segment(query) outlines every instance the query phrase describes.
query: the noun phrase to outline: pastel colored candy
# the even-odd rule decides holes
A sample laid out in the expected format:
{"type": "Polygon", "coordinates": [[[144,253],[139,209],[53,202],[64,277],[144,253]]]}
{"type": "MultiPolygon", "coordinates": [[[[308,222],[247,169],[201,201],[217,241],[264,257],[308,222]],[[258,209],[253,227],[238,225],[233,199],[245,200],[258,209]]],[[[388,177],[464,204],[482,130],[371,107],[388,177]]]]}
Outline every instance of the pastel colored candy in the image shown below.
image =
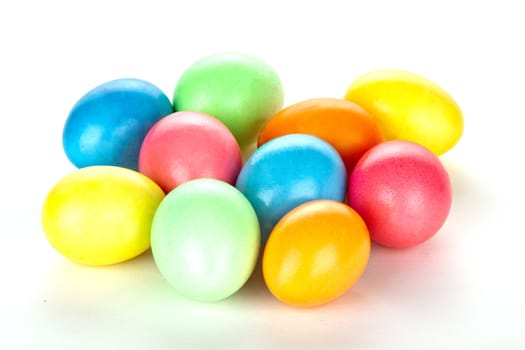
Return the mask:
{"type": "Polygon", "coordinates": [[[355,102],[367,110],[370,114],[376,118],[386,140],[407,140],[423,145],[437,155],[441,155],[451,149],[459,140],[463,131],[463,119],[461,111],[455,100],[442,88],[435,83],[417,74],[401,70],[384,69],[367,73],[355,80],[348,89],[345,95],[345,99],[355,102]]]}
{"type": "Polygon", "coordinates": [[[213,178],[234,184],[241,168],[242,162],[240,149],[235,139],[227,127],[215,118],[201,113],[189,112],[177,112],[162,119],[153,126],[146,136],[140,151],[139,162],[139,168],[140,172],[151,178],[167,192],[187,181],[199,178],[213,178]]]}
{"type": "Polygon", "coordinates": [[[349,172],[362,155],[370,148],[382,141],[382,135],[375,119],[361,107],[355,103],[343,99],[329,98],[318,98],[302,101],[287,107],[276,113],[266,124],[261,131],[257,143],[261,145],[274,138],[289,134],[298,133],[316,136],[331,144],[340,154],[349,172]]]}
{"type": "Polygon", "coordinates": [[[293,134],[280,137],[270,141],[255,151],[244,165],[237,180],[236,186],[248,199],[256,211],[261,227],[261,231],[264,243],[275,225],[286,213],[301,204],[310,201],[318,199],[328,199],[343,201],[346,189],[346,173],[343,161],[335,149],[329,144],[314,136],[299,134],[293,134]]]}
{"type": "Polygon", "coordinates": [[[161,273],[179,294],[191,299],[202,301],[217,301],[228,297],[238,291],[248,279],[253,271],[259,253],[260,235],[256,214],[250,204],[240,192],[229,184],[213,179],[197,179],[181,185],[168,194],[159,207],[154,218],[152,228],[152,250],[155,261],[161,273]]]}
{"type": "Polygon", "coordinates": [[[283,106],[284,94],[282,84],[276,72],[265,62],[255,57],[241,53],[230,52],[216,54],[205,57],[192,64],[181,76],[175,89],[173,100],[175,111],[189,110],[202,112],[213,116],[225,124],[231,131],[242,148],[248,147],[255,143],[258,132],[266,120],[283,106]]]}
{"type": "Polygon", "coordinates": [[[161,189],[152,181],[138,172],[124,168],[109,166],[93,166],[77,170],[65,176],[54,186],[45,199],[42,211],[42,221],[43,229],[49,242],[59,253],[76,262],[88,265],[105,265],[117,263],[130,259],[142,253],[150,247],[150,229],[154,214],[164,195],[161,189]]]}
{"type": "Polygon", "coordinates": [[[437,233],[447,218],[451,205],[452,195],[448,174],[438,158],[429,150],[420,145],[406,141],[390,141],[378,145],[369,150],[361,159],[356,166],[349,180],[348,195],[349,205],[357,211],[364,219],[368,226],[372,240],[387,247],[402,248],[414,246],[427,240],[437,233]]]}
{"type": "Polygon", "coordinates": [[[103,84],[90,91],[77,102],[72,109],[66,121],[63,132],[63,147],[68,158],[78,168],[94,165],[110,165],[124,167],[136,170],[138,166],[139,149],[146,134],[152,125],[160,119],[173,111],[170,101],[159,88],[148,82],[136,79],[118,79],[103,84]]]}
{"type": "Polygon", "coordinates": [[[347,205],[333,201],[322,200],[304,203],[291,211],[282,218],[272,232],[265,247],[263,257],[263,274],[265,282],[273,295],[281,301],[295,306],[306,307],[322,305],[339,298],[353,286],[364,272],[370,256],[370,238],[366,225],[358,214],[347,205]]]}

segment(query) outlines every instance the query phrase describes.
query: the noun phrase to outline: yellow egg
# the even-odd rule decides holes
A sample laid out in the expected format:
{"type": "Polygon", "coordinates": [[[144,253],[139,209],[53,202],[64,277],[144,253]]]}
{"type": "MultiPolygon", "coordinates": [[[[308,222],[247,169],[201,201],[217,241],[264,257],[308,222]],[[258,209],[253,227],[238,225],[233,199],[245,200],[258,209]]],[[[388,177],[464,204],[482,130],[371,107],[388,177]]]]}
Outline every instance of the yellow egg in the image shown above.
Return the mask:
{"type": "Polygon", "coordinates": [[[371,72],[364,75],[355,80],[348,89],[344,98],[360,105],[376,118],[386,140],[406,140],[418,143],[428,148],[437,155],[442,154],[451,149],[459,140],[463,131],[463,118],[460,108],[453,98],[443,89],[435,83],[419,75],[408,71],[384,69],[371,72]]]}
{"type": "Polygon", "coordinates": [[[66,257],[78,263],[89,265],[106,265],[121,262],[137,256],[149,248],[151,223],[156,210],[164,196],[164,192],[152,180],[133,170],[111,166],[93,166],[77,170],[64,177],[54,186],[45,199],[42,212],[42,223],[47,239],[56,250],[66,257]]]}

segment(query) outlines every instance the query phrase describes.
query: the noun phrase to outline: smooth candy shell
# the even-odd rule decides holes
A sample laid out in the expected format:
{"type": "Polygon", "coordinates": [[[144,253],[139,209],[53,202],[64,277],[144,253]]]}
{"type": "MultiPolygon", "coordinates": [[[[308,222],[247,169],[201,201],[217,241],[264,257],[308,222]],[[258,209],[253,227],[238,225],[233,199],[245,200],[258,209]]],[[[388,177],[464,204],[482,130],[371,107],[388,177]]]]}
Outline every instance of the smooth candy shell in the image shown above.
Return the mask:
{"type": "Polygon", "coordinates": [[[387,247],[402,248],[414,246],[431,238],[441,227],[447,218],[451,205],[452,198],[450,181],[446,171],[437,157],[427,149],[415,143],[404,141],[390,141],[378,145],[369,150],[361,159],[356,166],[349,180],[349,189],[348,193],[349,205],[361,215],[368,226],[372,240],[387,247]]]}
{"type": "Polygon", "coordinates": [[[205,57],[196,62],[185,71],[180,78],[175,89],[173,100],[175,111],[189,110],[202,112],[213,116],[225,124],[231,131],[242,148],[248,147],[256,141],[257,135],[265,121],[282,107],[284,99],[283,87],[277,74],[267,63],[255,57],[240,53],[219,53],[205,57]]]}
{"type": "Polygon", "coordinates": [[[166,193],[185,182],[199,178],[213,178],[234,184],[242,166],[242,162],[240,149],[235,139],[227,127],[213,117],[197,112],[178,112],[162,119],[154,125],[147,135],[141,148],[139,159],[139,171],[158,183],[166,193]]]}
{"type": "Polygon", "coordinates": [[[72,109],[66,121],[63,132],[63,147],[68,158],[78,168],[94,165],[110,165],[124,167],[136,170],[138,166],[139,149],[146,134],[153,124],[173,111],[171,103],[164,93],[157,87],[148,82],[136,79],[118,79],[103,84],[95,88],[82,97],[72,109]]]}
{"type": "Polygon", "coordinates": [[[407,140],[423,145],[437,155],[441,155],[451,149],[459,140],[463,131],[463,119],[461,111],[454,99],[443,89],[433,82],[417,74],[401,70],[384,69],[368,73],[360,77],[353,82],[346,92],[345,99],[356,102],[376,118],[386,140],[407,140]]]}
{"type": "Polygon", "coordinates": [[[294,209],[281,219],[271,234],[265,248],[263,258],[263,277],[269,289],[275,297],[288,304],[304,307],[322,305],[338,298],[354,285],[363,273],[368,263],[370,252],[370,238],[365,224],[361,218],[353,209],[342,203],[322,200],[306,203],[294,209]]]}
{"type": "Polygon", "coordinates": [[[117,263],[133,258],[148,249],[150,245],[150,227],[156,209],[164,196],[162,190],[152,181],[138,172],[123,168],[107,166],[94,166],[84,168],[67,175],[56,184],[46,197],[42,212],[42,223],[47,239],[59,253],[76,262],[89,265],[105,265],[117,263]]]}
{"type": "Polygon", "coordinates": [[[270,141],[255,151],[245,164],[242,169],[237,180],[236,186],[248,199],[256,211],[261,227],[261,231],[264,243],[275,225],[286,213],[301,204],[318,199],[329,199],[343,202],[346,189],[346,173],[343,161],[335,149],[324,141],[314,136],[298,134],[293,134],[280,137],[270,141]]]}
{"type": "Polygon", "coordinates": [[[266,124],[261,131],[258,140],[259,146],[274,138],[284,135],[298,133],[316,136],[331,144],[340,154],[349,172],[360,158],[368,149],[382,141],[382,135],[375,119],[371,116],[360,106],[352,102],[343,99],[329,98],[317,98],[303,101],[287,107],[276,113],[266,124]]]}
{"type": "Polygon", "coordinates": [[[168,194],[159,207],[154,219],[152,229],[152,250],[155,261],[161,273],[177,292],[191,299],[202,301],[217,301],[232,295],[242,287],[253,271],[259,252],[260,233],[256,215],[250,204],[242,194],[229,184],[213,179],[198,179],[186,183],[178,187],[168,194]]]}

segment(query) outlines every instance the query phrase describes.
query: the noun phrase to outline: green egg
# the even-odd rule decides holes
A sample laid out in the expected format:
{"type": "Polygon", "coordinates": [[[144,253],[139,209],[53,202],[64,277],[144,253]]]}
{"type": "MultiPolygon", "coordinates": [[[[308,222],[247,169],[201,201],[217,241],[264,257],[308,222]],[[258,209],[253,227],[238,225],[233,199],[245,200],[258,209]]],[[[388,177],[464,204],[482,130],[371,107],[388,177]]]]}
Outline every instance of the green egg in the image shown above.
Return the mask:
{"type": "Polygon", "coordinates": [[[188,298],[201,301],[217,301],[228,297],[238,291],[245,283],[253,272],[259,252],[260,233],[256,213],[246,198],[236,188],[222,181],[211,179],[199,179],[185,183],[171,191],[161,203],[153,219],[151,238],[152,251],[156,263],[162,275],[175,289],[180,294],[188,298]]]}
{"type": "Polygon", "coordinates": [[[242,148],[250,147],[256,140],[258,134],[264,123],[283,106],[284,98],[283,86],[276,72],[265,62],[255,57],[240,53],[232,52],[228,53],[219,53],[202,58],[189,67],[181,76],[175,89],[173,101],[175,111],[183,111],[187,110],[203,112],[217,118],[229,128],[242,148]]]}

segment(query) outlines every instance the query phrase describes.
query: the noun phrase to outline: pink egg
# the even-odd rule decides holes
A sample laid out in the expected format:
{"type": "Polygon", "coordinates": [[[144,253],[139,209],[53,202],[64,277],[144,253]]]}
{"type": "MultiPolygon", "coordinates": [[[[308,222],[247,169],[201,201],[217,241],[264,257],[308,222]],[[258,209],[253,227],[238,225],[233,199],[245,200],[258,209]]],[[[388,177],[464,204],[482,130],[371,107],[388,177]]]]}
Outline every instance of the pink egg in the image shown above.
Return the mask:
{"type": "Polygon", "coordinates": [[[375,146],[365,153],[359,161],[349,179],[348,196],[349,204],[362,216],[368,227],[372,241],[388,247],[401,248],[414,246],[428,240],[441,228],[447,217],[450,210],[452,197],[450,181],[447,173],[440,161],[432,152],[420,145],[406,141],[388,141],[375,146]]]}
{"type": "Polygon", "coordinates": [[[234,184],[242,166],[241,151],[234,137],[227,127],[216,119],[203,113],[186,111],[174,113],[158,121],[148,132],[141,147],[139,158],[139,171],[153,180],[166,192],[187,181],[199,178],[213,178],[234,184]]]}

